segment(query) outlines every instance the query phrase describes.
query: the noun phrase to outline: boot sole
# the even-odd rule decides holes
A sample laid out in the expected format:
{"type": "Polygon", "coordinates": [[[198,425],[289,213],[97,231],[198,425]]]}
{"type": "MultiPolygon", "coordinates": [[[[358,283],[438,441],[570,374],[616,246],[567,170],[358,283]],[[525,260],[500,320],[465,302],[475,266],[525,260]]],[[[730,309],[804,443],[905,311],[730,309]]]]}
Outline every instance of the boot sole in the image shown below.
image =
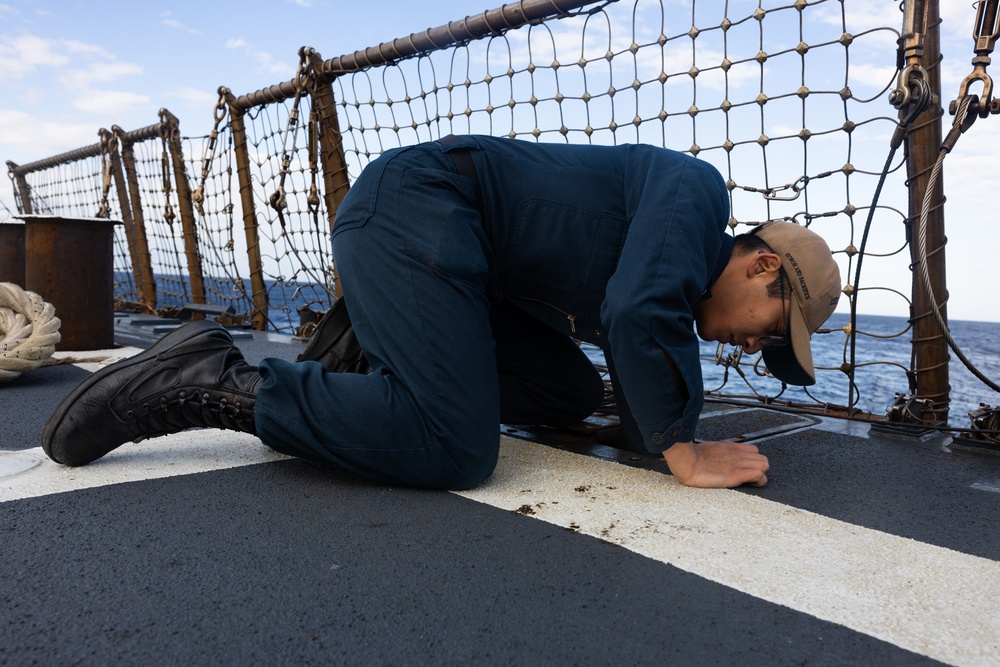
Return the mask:
{"type": "Polygon", "coordinates": [[[67,396],[61,401],[44,426],[41,439],[41,445],[44,453],[56,462],[64,463],[52,454],[52,437],[61,425],[70,409],[74,406],[78,399],[95,385],[114,372],[155,358],[165,349],[173,348],[207,331],[224,328],[214,322],[205,320],[186,325],[175,330],[164,336],[150,347],[137,355],[116,362],[94,373],[80,384],[67,396]]]}

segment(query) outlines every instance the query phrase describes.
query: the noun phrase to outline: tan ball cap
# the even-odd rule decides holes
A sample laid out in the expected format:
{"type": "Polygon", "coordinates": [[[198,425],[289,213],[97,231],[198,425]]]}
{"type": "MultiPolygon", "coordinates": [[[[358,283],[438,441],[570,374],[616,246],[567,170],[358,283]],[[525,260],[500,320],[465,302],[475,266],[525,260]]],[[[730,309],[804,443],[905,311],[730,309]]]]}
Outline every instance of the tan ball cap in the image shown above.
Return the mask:
{"type": "Polygon", "coordinates": [[[826,242],[815,232],[792,222],[773,222],[762,225],[755,234],[781,257],[786,279],[791,283],[790,332],[786,332],[790,345],[763,349],[763,358],[768,370],[777,378],[791,385],[813,385],[816,381],[810,337],[833,313],[839,300],[842,286],[839,268],[826,242]]]}

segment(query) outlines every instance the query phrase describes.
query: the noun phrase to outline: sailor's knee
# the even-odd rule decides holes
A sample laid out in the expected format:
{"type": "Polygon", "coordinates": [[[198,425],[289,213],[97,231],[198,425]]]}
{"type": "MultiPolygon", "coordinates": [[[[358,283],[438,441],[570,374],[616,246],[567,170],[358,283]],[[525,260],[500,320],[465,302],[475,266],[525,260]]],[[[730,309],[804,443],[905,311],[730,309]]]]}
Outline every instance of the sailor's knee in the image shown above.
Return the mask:
{"type": "Polygon", "coordinates": [[[456,447],[449,448],[450,460],[451,464],[441,471],[442,475],[438,481],[439,488],[450,490],[464,490],[473,488],[481,484],[491,476],[497,466],[499,451],[499,433],[495,430],[490,437],[480,438],[479,442],[473,446],[467,441],[456,447]]]}

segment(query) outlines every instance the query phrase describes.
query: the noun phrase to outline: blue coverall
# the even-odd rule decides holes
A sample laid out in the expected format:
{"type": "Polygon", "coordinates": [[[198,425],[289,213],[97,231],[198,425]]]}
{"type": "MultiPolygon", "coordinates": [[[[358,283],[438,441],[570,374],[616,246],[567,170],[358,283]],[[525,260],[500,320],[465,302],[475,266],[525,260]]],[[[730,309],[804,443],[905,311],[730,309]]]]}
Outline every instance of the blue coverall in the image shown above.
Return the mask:
{"type": "Polygon", "coordinates": [[[638,145],[608,147],[541,144],[471,135],[447,146],[434,142],[388,151],[364,170],[339,208],[333,232],[334,256],[355,330],[374,372],[370,375],[325,373],[319,363],[266,359],[259,368],[264,378],[257,395],[256,428],[264,443],[282,452],[329,461],[363,475],[389,483],[432,488],[470,488],[490,476],[498,459],[498,423],[554,422],[585,418],[600,400],[600,379],[570,338],[600,345],[616,371],[616,395],[628,406],[645,450],[657,454],[678,441],[692,441],[703,398],[698,341],[694,331],[693,306],[705,297],[732,254],[727,188],[717,170],[702,161],[662,148],[638,145]],[[482,194],[482,212],[477,206],[475,183],[460,174],[448,151],[470,149],[482,194]],[[533,399],[538,405],[537,415],[522,414],[533,399]],[[591,370],[583,372],[574,354],[591,370]],[[576,400],[579,410],[563,409],[576,400]]]}

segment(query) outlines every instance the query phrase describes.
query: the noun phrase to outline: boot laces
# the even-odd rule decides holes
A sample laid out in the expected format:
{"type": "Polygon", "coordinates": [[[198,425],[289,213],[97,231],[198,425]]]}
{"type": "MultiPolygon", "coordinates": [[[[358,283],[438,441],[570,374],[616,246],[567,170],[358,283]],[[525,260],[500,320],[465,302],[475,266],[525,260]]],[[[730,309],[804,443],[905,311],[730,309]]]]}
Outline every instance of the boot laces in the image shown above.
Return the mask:
{"type": "Polygon", "coordinates": [[[143,403],[139,414],[135,416],[135,411],[129,411],[129,417],[135,417],[142,433],[141,439],[174,433],[195,427],[212,428],[238,431],[251,433],[255,433],[253,401],[246,405],[243,398],[217,390],[213,391],[197,389],[193,391],[181,390],[174,392],[172,396],[161,395],[157,401],[143,403]]]}

